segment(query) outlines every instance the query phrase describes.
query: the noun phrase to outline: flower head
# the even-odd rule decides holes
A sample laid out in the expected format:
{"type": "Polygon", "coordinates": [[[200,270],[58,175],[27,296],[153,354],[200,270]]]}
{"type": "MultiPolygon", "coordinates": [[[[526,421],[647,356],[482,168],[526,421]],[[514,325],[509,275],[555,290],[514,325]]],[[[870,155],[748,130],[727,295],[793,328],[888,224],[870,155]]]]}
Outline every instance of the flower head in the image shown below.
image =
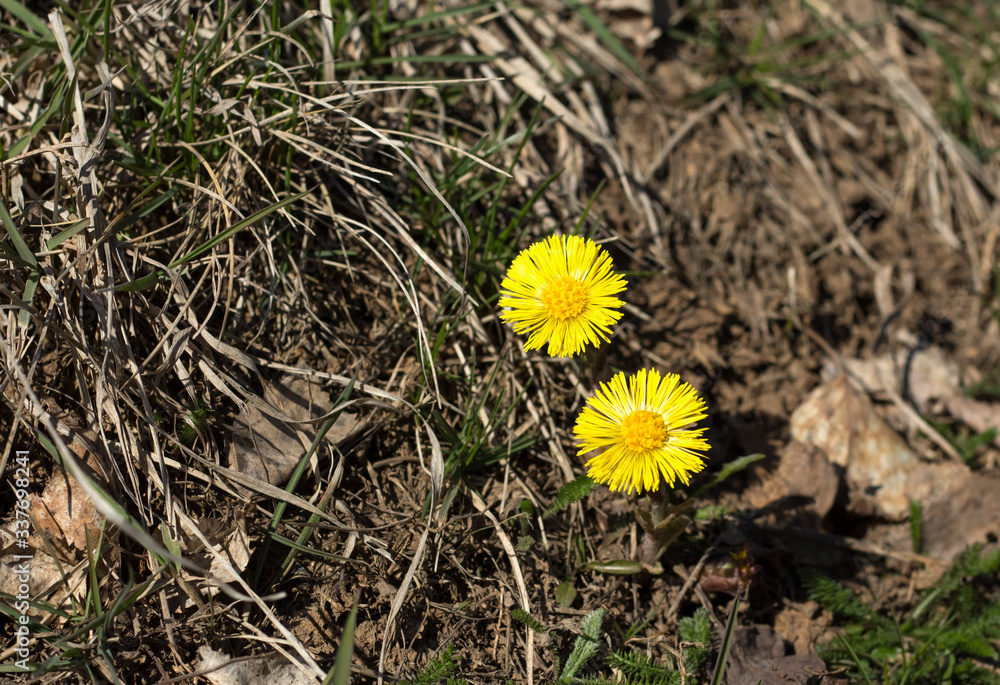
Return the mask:
{"type": "Polygon", "coordinates": [[[612,271],[611,255],[592,241],[578,236],[551,236],[522,251],[513,261],[501,285],[499,306],[510,308],[501,314],[501,319],[512,323],[516,333],[529,333],[526,350],[539,349],[547,342],[549,356],[570,356],[580,353],[588,343],[597,346],[609,338],[611,326],[620,319],[623,302],[613,296],[627,288],[624,279],[612,271]]]}
{"type": "Polygon", "coordinates": [[[694,451],[707,451],[710,445],[701,437],[706,429],[684,430],[685,426],[706,417],[706,403],[688,383],[681,383],[677,374],[667,374],[661,378],[659,371],[643,369],[627,380],[624,373],[619,373],[608,383],[603,383],[581,412],[575,425],[575,435],[581,446],[577,454],[583,454],[599,448],[608,448],[587,462],[588,475],[616,491],[657,491],[663,478],[672,487],[676,479],[687,485],[691,475],[704,469],[703,458],[694,451]]]}

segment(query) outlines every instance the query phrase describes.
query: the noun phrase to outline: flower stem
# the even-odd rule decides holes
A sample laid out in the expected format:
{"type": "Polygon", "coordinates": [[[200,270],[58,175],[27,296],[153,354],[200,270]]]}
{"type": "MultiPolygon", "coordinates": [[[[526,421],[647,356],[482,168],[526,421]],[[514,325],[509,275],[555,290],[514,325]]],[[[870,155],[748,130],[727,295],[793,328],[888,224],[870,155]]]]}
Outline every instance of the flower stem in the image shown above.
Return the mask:
{"type": "Polygon", "coordinates": [[[587,347],[585,351],[586,357],[590,367],[591,373],[592,385],[594,389],[598,388],[601,383],[609,382],[611,376],[607,361],[607,353],[609,345],[606,343],[597,348],[587,347]]]}
{"type": "Polygon", "coordinates": [[[647,571],[654,574],[664,573],[659,560],[668,546],[685,531],[691,519],[685,514],[693,508],[695,500],[690,498],[678,504],[671,503],[671,489],[662,485],[658,490],[649,492],[645,501],[639,504],[637,511],[637,519],[644,529],[643,539],[638,551],[640,562],[647,571]]]}

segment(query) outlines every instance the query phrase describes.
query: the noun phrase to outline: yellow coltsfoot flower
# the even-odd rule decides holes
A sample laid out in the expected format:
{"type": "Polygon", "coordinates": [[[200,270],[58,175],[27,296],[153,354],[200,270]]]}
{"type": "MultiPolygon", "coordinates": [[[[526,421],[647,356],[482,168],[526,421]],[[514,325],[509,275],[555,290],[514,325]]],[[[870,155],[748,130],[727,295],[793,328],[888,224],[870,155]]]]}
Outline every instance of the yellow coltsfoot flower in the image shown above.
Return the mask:
{"type": "Polygon", "coordinates": [[[657,491],[663,479],[672,487],[677,479],[687,486],[691,475],[704,469],[704,460],[695,451],[707,451],[710,445],[701,437],[705,429],[683,430],[688,425],[706,417],[706,403],[688,383],[681,383],[677,374],[667,374],[661,378],[659,371],[643,369],[627,380],[624,373],[619,373],[608,383],[603,383],[581,412],[575,426],[575,436],[580,444],[578,456],[602,447],[606,450],[587,461],[588,475],[596,481],[608,485],[613,491],[657,491]]]}
{"type": "Polygon", "coordinates": [[[529,333],[526,350],[539,349],[548,342],[548,354],[554,358],[577,355],[589,344],[596,347],[609,339],[612,325],[620,319],[623,302],[614,296],[626,288],[626,281],[612,270],[612,261],[609,253],[592,241],[579,236],[551,236],[522,251],[513,261],[501,285],[501,296],[498,305],[509,309],[501,314],[501,319],[512,323],[516,333],[529,333]]]}

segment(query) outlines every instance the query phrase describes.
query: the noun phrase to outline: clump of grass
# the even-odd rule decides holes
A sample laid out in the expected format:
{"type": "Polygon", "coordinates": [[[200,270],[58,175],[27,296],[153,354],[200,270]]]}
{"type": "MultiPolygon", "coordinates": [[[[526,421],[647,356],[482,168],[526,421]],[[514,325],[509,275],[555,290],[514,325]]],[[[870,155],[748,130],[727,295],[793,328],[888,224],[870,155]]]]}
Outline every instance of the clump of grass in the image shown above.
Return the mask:
{"type": "Polygon", "coordinates": [[[985,447],[991,445],[997,436],[998,431],[996,427],[980,432],[976,432],[954,425],[953,423],[928,419],[928,424],[945,438],[954,448],[963,461],[970,466],[975,467],[979,457],[985,447]]]}
{"type": "Polygon", "coordinates": [[[846,668],[853,682],[921,685],[935,683],[974,684],[999,683],[1000,678],[992,667],[1000,653],[1000,592],[995,575],[1000,566],[1000,550],[984,554],[980,545],[968,547],[934,585],[923,592],[914,605],[904,613],[885,615],[863,601],[846,587],[812,569],[804,568],[800,574],[810,597],[835,614],[843,625],[844,633],[820,648],[820,656],[833,668],[846,668]]]}
{"type": "MultiPolygon", "coordinates": [[[[411,119],[409,91],[401,84],[359,82],[385,77],[407,63],[412,78],[440,80],[490,56],[457,54],[453,20],[486,11],[485,5],[403,18],[387,16],[385,2],[366,10],[338,0],[333,20],[280,2],[256,12],[195,2],[178,13],[152,5],[125,17],[110,2],[82,12],[66,5],[43,17],[29,7],[0,2],[4,46],[0,95],[13,118],[0,134],[3,201],[0,205],[0,290],[13,306],[4,310],[2,411],[19,419],[4,426],[7,448],[26,446],[36,460],[51,459],[82,479],[110,525],[126,533],[113,555],[109,543],[87,552],[108,571],[86,573],[87,602],[63,607],[39,597],[33,605],[49,614],[44,624],[30,623],[40,639],[32,661],[38,673],[77,672],[87,679],[142,681],[141,666],[116,663],[115,644],[105,639],[124,611],[158,613],[159,592],[182,591],[204,605],[218,585],[180,554],[180,518],[224,518],[234,493],[225,455],[228,422],[248,403],[258,402],[273,373],[329,355],[319,375],[329,386],[355,388],[350,373],[339,374],[336,352],[354,348],[373,358],[385,340],[367,330],[395,308],[396,321],[383,326],[403,341],[391,362],[419,359],[427,375],[397,394],[379,388],[391,378],[381,367],[355,385],[365,399],[407,408],[406,393],[446,405],[437,383],[440,347],[454,332],[454,321],[428,337],[427,321],[463,313],[419,301],[414,282],[457,292],[446,307],[465,300],[467,241],[446,247],[414,239],[401,215],[435,215],[434,230],[465,228],[434,184],[458,180],[446,170],[435,180],[423,171],[457,162],[468,179],[491,153],[504,168],[518,163],[515,149],[532,135],[508,120],[499,140],[477,132],[483,147],[469,146],[421,114],[411,119]],[[383,183],[410,170],[424,200],[396,207],[383,183]],[[111,480],[98,483],[80,472],[76,456],[85,452],[100,461],[111,480]],[[164,70],[158,59],[171,54],[171,68],[164,70]],[[410,51],[413,41],[436,49],[410,51]],[[75,640],[98,645],[81,651],[75,640]]],[[[324,509],[335,504],[329,475],[306,478],[313,457],[324,469],[336,455],[318,439],[285,491],[269,483],[237,481],[258,495],[247,510],[258,556],[248,584],[225,592],[256,605],[315,675],[323,672],[302,644],[254,592],[272,565],[285,572],[299,553],[336,557],[307,545],[319,525],[344,525],[324,509]]],[[[482,409],[493,422],[468,424],[445,440],[453,479],[531,444],[530,433],[501,450],[493,444],[508,403],[502,391],[473,386],[481,370],[475,358],[464,393],[452,396],[478,420],[482,409]]],[[[489,262],[530,210],[530,191],[518,212],[500,204],[479,233],[481,261],[489,262]]],[[[458,183],[446,191],[463,210],[517,200],[501,186],[508,175],[491,165],[471,200],[458,183]]],[[[191,634],[176,653],[194,653],[201,638],[191,634]]],[[[154,621],[142,639],[170,630],[154,621]]]]}
{"type": "MultiPolygon", "coordinates": [[[[658,658],[647,655],[644,650],[631,646],[619,646],[641,630],[646,621],[638,622],[623,632],[615,621],[610,622],[614,631],[608,633],[603,630],[607,611],[600,607],[581,619],[579,633],[575,635],[545,627],[538,619],[524,611],[512,610],[512,617],[532,630],[550,636],[553,641],[549,649],[555,657],[556,675],[551,682],[567,685],[679,685],[684,682],[701,682],[697,679],[706,675],[712,637],[712,628],[708,613],[704,608],[698,609],[693,615],[680,619],[677,630],[678,649],[670,649],[658,658]],[[611,641],[612,647],[608,647],[604,640],[611,641]],[[570,637],[573,641],[569,648],[570,637]]],[[[716,684],[722,676],[737,614],[738,601],[736,601],[721,648],[722,655],[712,674],[712,682],[716,684]]]]}

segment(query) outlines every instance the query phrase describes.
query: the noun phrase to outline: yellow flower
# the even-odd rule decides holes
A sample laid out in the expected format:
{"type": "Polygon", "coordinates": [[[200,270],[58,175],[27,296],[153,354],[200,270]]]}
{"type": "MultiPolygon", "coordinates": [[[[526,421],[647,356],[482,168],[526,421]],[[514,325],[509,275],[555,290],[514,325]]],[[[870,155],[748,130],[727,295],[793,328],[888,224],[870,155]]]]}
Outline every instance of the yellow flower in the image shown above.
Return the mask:
{"type": "Polygon", "coordinates": [[[551,236],[522,251],[513,261],[501,285],[499,306],[510,308],[501,314],[501,319],[512,323],[516,333],[529,333],[526,350],[539,349],[547,342],[549,355],[556,357],[572,356],[581,352],[588,343],[595,346],[609,339],[612,325],[620,319],[623,302],[612,296],[626,289],[625,279],[612,271],[612,259],[605,249],[579,236],[551,236]]]}
{"type": "Polygon", "coordinates": [[[676,479],[687,485],[691,474],[703,470],[704,462],[694,450],[707,451],[710,445],[701,437],[706,429],[682,430],[686,426],[706,417],[706,403],[688,383],[681,383],[677,374],[667,374],[661,379],[659,371],[643,369],[630,378],[626,388],[625,373],[618,373],[608,384],[603,383],[581,412],[575,425],[575,436],[581,445],[579,455],[601,448],[608,448],[587,462],[588,475],[596,481],[608,485],[613,491],[657,491],[663,478],[672,487],[676,479]]]}

